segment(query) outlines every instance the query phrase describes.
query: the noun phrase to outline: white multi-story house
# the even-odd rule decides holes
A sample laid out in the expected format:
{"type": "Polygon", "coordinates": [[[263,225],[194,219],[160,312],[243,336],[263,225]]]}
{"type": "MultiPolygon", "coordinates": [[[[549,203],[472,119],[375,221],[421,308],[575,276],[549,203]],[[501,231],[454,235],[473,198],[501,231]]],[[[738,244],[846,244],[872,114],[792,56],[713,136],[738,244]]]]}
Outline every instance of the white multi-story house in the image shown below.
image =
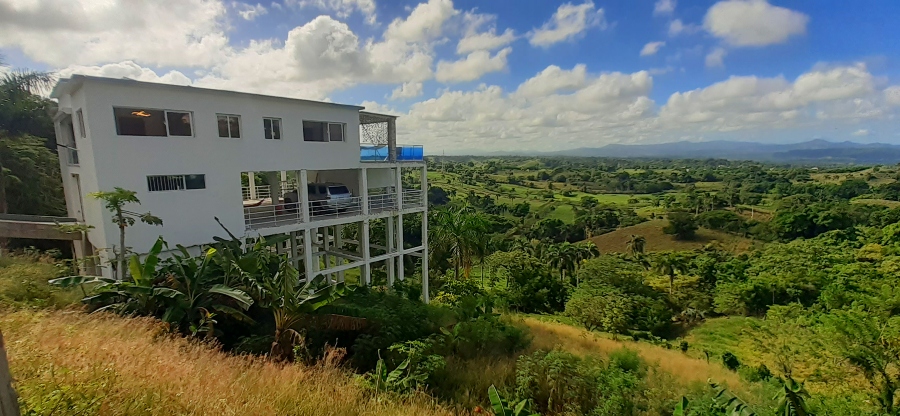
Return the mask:
{"type": "Polygon", "coordinates": [[[89,197],[89,193],[120,188],[136,191],[141,204],[127,207],[134,211],[149,212],[163,220],[163,226],[137,224],[127,229],[126,246],[137,253],[146,252],[160,235],[173,247],[177,244],[198,250],[218,236],[228,238],[223,226],[237,236],[249,237],[288,234],[291,238],[279,247],[307,277],[321,275],[332,281],[342,281],[350,269],[358,269],[360,282],[370,283],[372,266],[386,266],[389,283],[404,278],[404,257],[412,256],[422,263],[423,292],[427,294],[427,231],[426,170],[420,146],[397,146],[394,116],[365,112],[363,107],[210,89],[76,75],[59,81],[51,95],[60,102],[55,121],[68,215],[95,228],[88,230],[85,243],[75,248],[77,257],[100,256],[103,275],[112,276],[109,259],[118,248],[119,230],[101,201],[89,197]],[[404,243],[404,219],[414,216],[421,222],[421,244],[414,247],[404,243]],[[386,245],[375,244],[370,221],[383,218],[386,245]],[[357,227],[352,240],[344,230],[350,223],[357,227]],[[376,144],[361,144],[361,135],[376,144]]]}

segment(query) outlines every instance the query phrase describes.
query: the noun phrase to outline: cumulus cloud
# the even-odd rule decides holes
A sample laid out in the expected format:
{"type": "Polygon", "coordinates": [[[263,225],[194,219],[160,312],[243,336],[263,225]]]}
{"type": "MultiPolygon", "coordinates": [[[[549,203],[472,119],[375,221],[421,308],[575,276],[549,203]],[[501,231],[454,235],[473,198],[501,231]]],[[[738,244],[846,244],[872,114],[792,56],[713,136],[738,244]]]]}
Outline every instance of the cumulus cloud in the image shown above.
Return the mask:
{"type": "Polygon", "coordinates": [[[676,0],[658,0],[654,6],[654,15],[661,15],[672,14],[676,6],[676,0]]]}
{"type": "Polygon", "coordinates": [[[724,67],[724,59],[728,52],[723,48],[717,47],[707,54],[705,58],[705,63],[706,67],[710,68],[714,68],[716,67],[720,68],[724,67]]]}
{"type": "Polygon", "coordinates": [[[62,2],[53,0],[0,0],[0,47],[20,48],[26,55],[35,61],[59,67],[75,64],[89,65],[130,60],[159,66],[200,67],[212,65],[221,59],[222,51],[229,48],[224,28],[226,9],[220,0],[161,0],[154,2],[141,2],[126,0],[93,1],[89,0],[75,0],[62,2]]]}
{"type": "Polygon", "coordinates": [[[182,73],[178,71],[173,70],[161,75],[150,69],[142,67],[134,62],[130,61],[124,61],[119,63],[115,63],[98,66],[83,66],[75,65],[67,67],[57,71],[57,75],[61,78],[68,78],[75,74],[114,78],[125,78],[139,81],[165,83],[179,85],[188,85],[192,84],[192,80],[182,73]]]}
{"type": "Polygon", "coordinates": [[[482,14],[471,12],[466,12],[463,16],[464,25],[465,27],[464,34],[457,44],[457,54],[465,54],[481,50],[491,51],[505,47],[514,41],[517,37],[514,30],[508,28],[501,33],[497,35],[496,20],[496,15],[482,14]]]}
{"type": "Polygon", "coordinates": [[[377,23],[376,5],[374,0],[288,0],[288,4],[295,5],[302,8],[315,8],[334,12],[337,17],[342,18],[346,18],[356,11],[360,12],[365,18],[366,23],[373,25],[377,23]]]}
{"type": "Polygon", "coordinates": [[[444,23],[460,12],[454,8],[452,0],[429,0],[428,2],[417,5],[406,19],[396,18],[389,26],[385,34],[385,38],[410,42],[422,42],[439,37],[443,32],[444,23]]]}
{"type": "Polygon", "coordinates": [[[437,65],[435,76],[438,82],[448,83],[463,82],[477,80],[487,73],[505,70],[507,66],[507,57],[512,49],[508,47],[499,51],[493,57],[487,50],[481,50],[470,53],[464,58],[460,60],[451,62],[445,61],[440,61],[437,65]]]}
{"type": "Polygon", "coordinates": [[[805,34],[809,17],[802,13],[785,8],[771,5],[765,0],[725,0],[715,4],[708,10],[704,20],[704,28],[711,34],[723,40],[733,46],[763,46],[785,42],[789,37],[805,34]]]}
{"type": "Polygon", "coordinates": [[[665,42],[659,41],[654,42],[650,42],[644,45],[644,46],[640,52],[640,56],[648,56],[655,55],[664,45],[665,47],[665,42]]]}
{"type": "Polygon", "coordinates": [[[673,37],[678,36],[682,34],[692,34],[698,32],[701,28],[696,25],[683,23],[680,19],[675,19],[669,23],[668,32],[669,36],[673,37]]]}
{"type": "Polygon", "coordinates": [[[885,100],[890,104],[900,106],[900,86],[893,86],[884,90],[885,100]]]}
{"type": "Polygon", "coordinates": [[[266,7],[259,3],[258,2],[255,6],[250,4],[242,3],[235,2],[234,5],[240,16],[244,19],[250,21],[255,20],[256,17],[266,14],[268,11],[266,7]]]}
{"type": "Polygon", "coordinates": [[[529,42],[534,46],[547,47],[560,42],[575,38],[590,28],[597,27],[603,30],[608,26],[605,20],[603,9],[596,9],[593,1],[589,0],[578,6],[568,2],[560,6],[547,23],[529,33],[529,42]]]}
{"type": "Polygon", "coordinates": [[[413,82],[409,83],[404,83],[400,86],[393,90],[390,99],[392,100],[396,100],[414,98],[422,95],[423,87],[423,83],[419,82],[413,82]]]}
{"type": "Polygon", "coordinates": [[[867,129],[860,129],[856,131],[851,135],[858,137],[863,137],[868,136],[870,135],[870,131],[867,129]]]}

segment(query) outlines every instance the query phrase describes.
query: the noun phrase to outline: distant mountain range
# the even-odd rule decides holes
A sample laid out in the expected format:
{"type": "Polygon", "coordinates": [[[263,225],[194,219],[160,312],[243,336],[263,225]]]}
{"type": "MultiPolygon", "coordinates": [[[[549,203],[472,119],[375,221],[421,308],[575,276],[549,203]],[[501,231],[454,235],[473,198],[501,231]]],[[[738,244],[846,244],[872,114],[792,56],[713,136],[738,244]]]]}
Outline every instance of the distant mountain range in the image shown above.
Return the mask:
{"type": "Polygon", "coordinates": [[[895,145],[880,143],[864,144],[847,141],[837,142],[817,139],[805,142],[790,144],[769,144],[754,142],[727,141],[691,142],[684,141],[657,144],[635,145],[612,144],[597,148],[580,148],[554,152],[553,155],[568,156],[626,158],[649,158],[700,159],[717,158],[735,160],[749,160],[790,163],[881,164],[893,164],[900,163],[900,145],[895,145]]]}

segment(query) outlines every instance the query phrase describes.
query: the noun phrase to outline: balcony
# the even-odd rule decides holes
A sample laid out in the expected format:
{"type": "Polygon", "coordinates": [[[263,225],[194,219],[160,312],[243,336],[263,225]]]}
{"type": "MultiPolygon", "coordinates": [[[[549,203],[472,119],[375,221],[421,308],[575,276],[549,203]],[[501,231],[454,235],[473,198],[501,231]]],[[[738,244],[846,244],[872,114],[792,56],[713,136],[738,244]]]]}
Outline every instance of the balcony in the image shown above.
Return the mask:
{"type": "MultiPolygon", "coordinates": [[[[276,227],[304,223],[304,218],[301,203],[284,203],[272,204],[270,198],[263,198],[255,205],[244,205],[243,209],[246,229],[251,230],[276,227]]],[[[308,201],[309,222],[329,220],[339,218],[348,218],[363,215],[363,197],[353,197],[348,199],[333,201],[308,201]]],[[[389,193],[368,195],[368,214],[376,214],[398,210],[395,194],[389,193]]],[[[420,208],[424,206],[424,201],[422,191],[413,189],[402,192],[402,209],[420,208]]],[[[263,188],[258,186],[257,193],[263,188]]]]}
{"type": "MultiPolygon", "coordinates": [[[[392,162],[390,148],[386,145],[362,145],[360,149],[360,161],[365,162],[392,162]]],[[[399,145],[394,150],[395,157],[394,161],[399,162],[420,162],[424,160],[424,151],[422,145],[399,145]]]]}

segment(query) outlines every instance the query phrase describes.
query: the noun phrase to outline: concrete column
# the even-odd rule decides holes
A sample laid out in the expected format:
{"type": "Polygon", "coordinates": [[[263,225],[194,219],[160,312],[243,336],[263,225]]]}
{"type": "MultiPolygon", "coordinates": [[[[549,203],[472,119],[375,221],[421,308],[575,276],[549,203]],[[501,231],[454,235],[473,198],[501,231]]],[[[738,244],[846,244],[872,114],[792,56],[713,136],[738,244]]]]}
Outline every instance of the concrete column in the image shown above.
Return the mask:
{"type": "Polygon", "coordinates": [[[403,227],[403,216],[402,212],[398,215],[397,224],[397,246],[399,254],[397,258],[397,276],[400,281],[404,281],[405,277],[404,256],[402,252],[404,248],[403,236],[404,232],[403,227]]]}
{"type": "Polygon", "coordinates": [[[274,172],[267,172],[265,173],[268,184],[269,182],[270,195],[273,205],[278,205],[280,196],[281,198],[280,183],[280,176],[276,174],[278,173],[273,171],[274,172]]]}
{"type": "Polygon", "coordinates": [[[299,189],[299,194],[301,206],[302,221],[307,224],[310,220],[309,197],[307,184],[308,182],[308,174],[306,169],[298,171],[300,172],[298,185],[299,189]]]}
{"type": "Polygon", "coordinates": [[[280,180],[283,186],[286,185],[287,181],[287,171],[280,171],[280,180]]]}
{"type": "Polygon", "coordinates": [[[359,173],[359,195],[361,198],[361,203],[362,215],[368,215],[369,213],[368,191],[367,168],[362,168],[358,171],[359,173]]]}
{"type": "Polygon", "coordinates": [[[396,193],[397,209],[401,211],[403,207],[403,203],[402,199],[403,195],[402,184],[402,170],[400,166],[394,167],[395,173],[395,185],[396,193]]]}
{"type": "Polygon", "coordinates": [[[387,253],[391,256],[386,260],[387,272],[387,282],[389,287],[393,286],[395,274],[395,260],[393,254],[395,253],[394,246],[394,227],[395,227],[393,215],[386,217],[386,241],[387,253]]]}
{"type": "Polygon", "coordinates": [[[299,268],[299,259],[297,258],[298,254],[297,232],[290,232],[290,253],[292,265],[296,268],[299,268]]]}
{"type": "Polygon", "coordinates": [[[397,158],[396,128],[396,119],[392,118],[387,121],[388,148],[388,162],[392,163],[396,162],[397,158]]]}
{"type": "MultiPolygon", "coordinates": [[[[335,231],[334,236],[335,242],[334,246],[338,249],[343,249],[343,239],[342,235],[343,231],[343,224],[335,225],[335,231]]],[[[345,272],[340,270],[337,274],[337,282],[345,282],[345,272]]],[[[335,256],[336,262],[336,267],[345,264],[345,259],[339,256],[335,256]]]]}
{"type": "Polygon", "coordinates": [[[314,273],[315,269],[313,266],[312,239],[312,234],[310,229],[304,229],[303,232],[304,254],[304,261],[305,281],[310,281],[314,273]]]}
{"type": "MultiPolygon", "coordinates": [[[[327,226],[321,228],[323,237],[322,241],[323,255],[324,266],[323,270],[331,269],[330,256],[328,252],[330,245],[330,235],[329,229],[331,228],[327,226]]],[[[329,284],[333,283],[331,273],[325,274],[326,280],[329,284]]]]}
{"type": "Polygon", "coordinates": [[[248,172],[249,194],[250,199],[257,199],[257,190],[255,180],[255,172],[251,171],[252,172],[248,172]]]}
{"type": "Polygon", "coordinates": [[[422,229],[422,243],[423,247],[422,258],[422,280],[423,300],[426,304],[430,302],[429,289],[429,262],[428,235],[427,231],[428,215],[427,210],[422,212],[422,219],[421,223],[422,229]]]}
{"type": "Polygon", "coordinates": [[[360,243],[364,265],[362,269],[362,274],[361,278],[364,284],[368,287],[371,283],[370,244],[370,224],[369,219],[366,218],[361,222],[360,243]]]}
{"type": "Polygon", "coordinates": [[[427,194],[428,190],[427,167],[423,165],[421,172],[421,179],[420,179],[422,194],[422,206],[427,208],[428,202],[428,198],[427,194]]]}

